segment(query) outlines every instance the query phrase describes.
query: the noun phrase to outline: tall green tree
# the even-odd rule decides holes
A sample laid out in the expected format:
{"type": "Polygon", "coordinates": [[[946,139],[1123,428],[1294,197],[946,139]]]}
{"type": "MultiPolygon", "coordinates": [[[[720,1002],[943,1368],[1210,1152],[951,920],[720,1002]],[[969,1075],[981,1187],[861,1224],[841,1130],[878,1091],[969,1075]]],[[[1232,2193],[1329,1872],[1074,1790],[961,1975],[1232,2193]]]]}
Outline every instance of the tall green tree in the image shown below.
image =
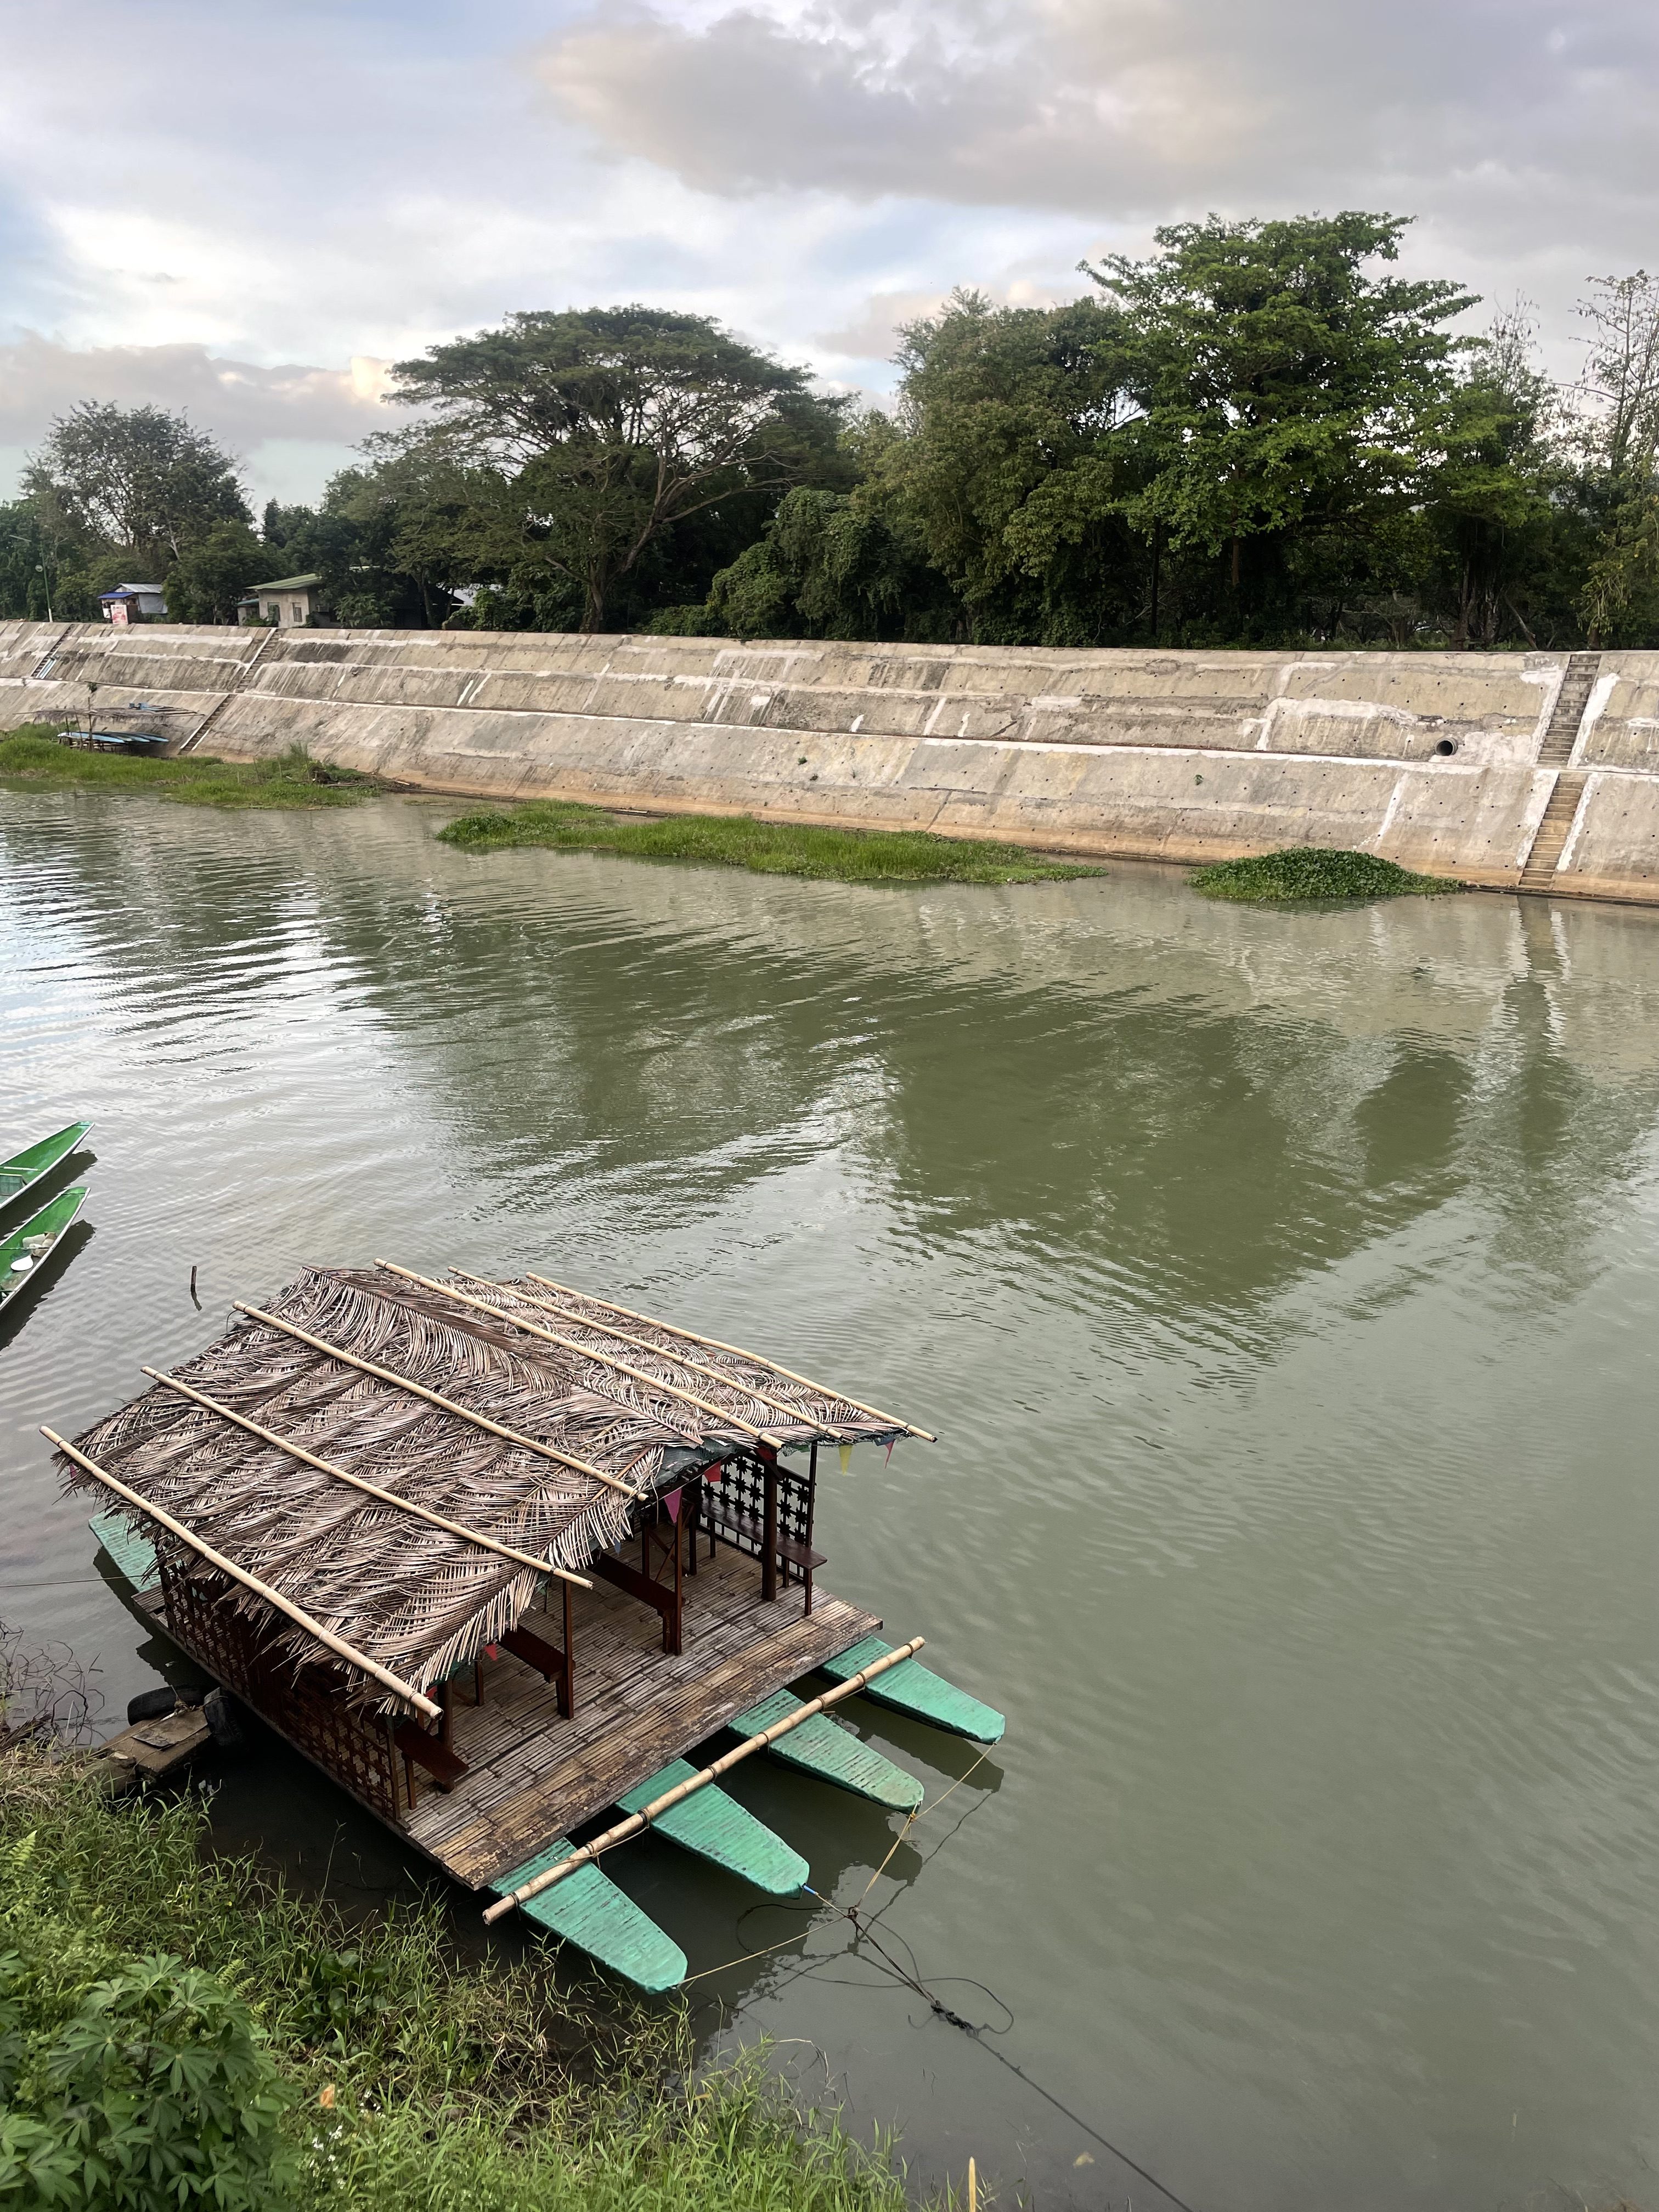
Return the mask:
{"type": "Polygon", "coordinates": [[[46,526],[90,551],[119,554],[156,581],[195,543],[221,523],[251,524],[252,516],[230,457],[184,416],[149,405],[126,409],[88,400],[55,419],[41,447],[26,466],[22,487],[46,526]]]}
{"type": "Polygon", "coordinates": [[[636,306],[514,314],[498,328],[436,346],[422,357],[396,365],[392,398],[427,410],[432,420],[405,441],[405,459],[434,471],[444,464],[465,493],[468,557],[523,592],[549,589],[568,597],[583,629],[600,629],[667,533],[747,493],[776,495],[813,476],[833,454],[842,408],[809,392],[807,374],[744,344],[708,318],[636,306]]]}
{"type": "Polygon", "coordinates": [[[179,556],[165,570],[165,585],[168,619],[188,623],[230,623],[238,620],[238,605],[250,586],[270,576],[267,550],[249,525],[240,520],[222,520],[186,541],[179,556]]]}
{"type": "Polygon", "coordinates": [[[1102,643],[1134,622],[1146,569],[1122,510],[1137,487],[1138,457],[1117,434],[1138,410],[1127,319],[1115,307],[1087,299],[1051,310],[997,308],[977,291],[957,290],[938,315],[913,322],[901,332],[898,434],[868,445],[868,498],[903,539],[924,546],[927,559],[960,599],[966,629],[983,640],[1037,638],[1054,643],[1102,643]]]}
{"type": "Polygon", "coordinates": [[[1642,645],[1659,638],[1659,280],[1639,270],[1631,276],[1596,279],[1579,312],[1589,326],[1589,356],[1579,394],[1585,405],[1578,440],[1583,463],[1582,490],[1595,523],[1597,541],[1587,565],[1579,605],[1591,640],[1602,645],[1642,645]]]}
{"type": "Polygon", "coordinates": [[[1139,412],[1122,429],[1138,489],[1123,501],[1124,519],[1148,540],[1224,558],[1235,631],[1249,627],[1243,595],[1250,563],[1279,599],[1286,552],[1297,535],[1341,531],[1359,548],[1393,508],[1419,497],[1443,447],[1458,343],[1443,326],[1477,302],[1456,283],[1392,276],[1406,221],[1389,215],[1349,212],[1328,218],[1186,223],[1158,231],[1158,254],[1139,263],[1116,255],[1086,270],[1118,305],[1127,325],[1139,412]]]}
{"type": "Polygon", "coordinates": [[[852,493],[799,486],[786,495],[764,535],[714,578],[703,618],[694,625],[740,636],[802,636],[872,640],[951,635],[957,614],[945,581],[927,562],[915,541],[907,542],[868,501],[852,493]]]}

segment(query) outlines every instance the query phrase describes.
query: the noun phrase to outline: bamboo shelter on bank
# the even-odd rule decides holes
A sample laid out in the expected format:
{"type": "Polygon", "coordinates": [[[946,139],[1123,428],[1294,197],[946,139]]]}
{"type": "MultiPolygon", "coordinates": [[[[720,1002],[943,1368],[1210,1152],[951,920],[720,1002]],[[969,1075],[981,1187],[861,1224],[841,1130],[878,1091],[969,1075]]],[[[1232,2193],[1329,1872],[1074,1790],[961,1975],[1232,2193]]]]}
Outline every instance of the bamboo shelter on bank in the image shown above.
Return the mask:
{"type": "Polygon", "coordinates": [[[744,1350],[635,1313],[538,1273],[505,1282],[452,1268],[442,1280],[382,1261],[368,1267],[311,1269],[264,1306],[240,1305],[227,1334],[122,1408],[70,1442],[47,1430],[69,1483],[98,1495],[96,1528],[167,1636],[351,1794],[466,1886],[498,1895],[650,1988],[683,1978],[684,1956],[598,1869],[597,1851],[647,1825],[777,1895],[799,1890],[807,1863],[718,1788],[714,1770],[760,1750],[884,1805],[914,1805],[920,1785],[820,1710],[857,1691],[985,1742],[1001,1735],[1000,1717],[881,1638],[880,1621],[822,1589],[816,1522],[820,1449],[932,1437],[911,1423],[744,1350]],[[722,1734],[738,1745],[696,1767],[683,1754],[722,1734]],[[833,1686],[816,1698],[790,1686],[817,1669],[833,1686]],[[598,1820],[600,1844],[577,1850],[572,1832],[598,1820]]]}

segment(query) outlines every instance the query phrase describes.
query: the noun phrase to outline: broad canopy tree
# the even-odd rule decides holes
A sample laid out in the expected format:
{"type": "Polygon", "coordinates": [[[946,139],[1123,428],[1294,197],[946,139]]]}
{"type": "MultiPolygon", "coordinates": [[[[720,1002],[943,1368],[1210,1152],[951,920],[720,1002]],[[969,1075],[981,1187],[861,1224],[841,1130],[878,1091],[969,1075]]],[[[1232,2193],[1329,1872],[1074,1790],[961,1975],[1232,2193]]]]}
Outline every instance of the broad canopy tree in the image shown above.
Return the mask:
{"type": "Polygon", "coordinates": [[[472,560],[521,585],[551,578],[572,593],[582,629],[601,629],[616,599],[666,532],[726,501],[759,494],[775,498],[833,461],[842,406],[810,392],[807,373],[747,346],[707,318],[637,306],[514,314],[499,328],[444,343],[395,367],[392,398],[426,410],[431,420],[404,440],[403,458],[447,469],[465,509],[472,560]]]}

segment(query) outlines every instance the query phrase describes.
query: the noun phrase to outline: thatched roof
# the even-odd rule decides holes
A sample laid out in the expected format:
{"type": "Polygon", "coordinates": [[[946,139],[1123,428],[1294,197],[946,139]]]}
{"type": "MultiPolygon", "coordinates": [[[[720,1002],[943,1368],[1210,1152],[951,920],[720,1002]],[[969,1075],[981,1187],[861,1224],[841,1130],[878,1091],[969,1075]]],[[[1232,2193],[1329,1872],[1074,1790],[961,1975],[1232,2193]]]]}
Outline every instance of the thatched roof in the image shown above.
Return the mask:
{"type": "MultiPolygon", "coordinates": [[[[520,1552],[576,1570],[629,1532],[643,1497],[672,1487],[679,1474],[763,1439],[781,1448],[924,1434],[769,1364],[531,1278],[502,1285],[467,1276],[430,1285],[381,1264],[370,1268],[308,1270],[264,1310],[331,1351],[250,1317],[173,1374],[193,1389],[317,1457],[520,1552]],[[441,1407],[336,1355],[345,1353],[452,1401],[441,1407]],[[499,1437],[466,1413],[544,1447],[499,1437]]],[[[74,1441],[83,1454],[354,1647],[420,1690],[439,1682],[512,1627],[537,1595],[538,1577],[487,1550],[365,1494],[159,1383],[74,1441]]],[[[326,1657],[323,1646],[284,1615],[164,1533],[158,1539],[178,1565],[276,1630],[297,1663],[326,1657]]],[[[107,1493],[92,1477],[59,1455],[68,1482],[107,1493]]],[[[372,1695],[372,1686],[354,1675],[352,1694],[372,1695]]]]}

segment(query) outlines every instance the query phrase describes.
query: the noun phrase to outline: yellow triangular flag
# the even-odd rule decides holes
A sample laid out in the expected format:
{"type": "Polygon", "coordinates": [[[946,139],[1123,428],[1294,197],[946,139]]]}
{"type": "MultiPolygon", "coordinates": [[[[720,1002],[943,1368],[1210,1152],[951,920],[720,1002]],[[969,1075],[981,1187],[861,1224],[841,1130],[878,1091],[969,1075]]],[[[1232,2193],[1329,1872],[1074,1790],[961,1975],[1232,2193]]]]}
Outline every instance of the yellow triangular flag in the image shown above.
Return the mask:
{"type": "Polygon", "coordinates": [[[843,1474],[848,1471],[853,1447],[848,1443],[842,1443],[839,1447],[841,1468],[843,1474]]]}

